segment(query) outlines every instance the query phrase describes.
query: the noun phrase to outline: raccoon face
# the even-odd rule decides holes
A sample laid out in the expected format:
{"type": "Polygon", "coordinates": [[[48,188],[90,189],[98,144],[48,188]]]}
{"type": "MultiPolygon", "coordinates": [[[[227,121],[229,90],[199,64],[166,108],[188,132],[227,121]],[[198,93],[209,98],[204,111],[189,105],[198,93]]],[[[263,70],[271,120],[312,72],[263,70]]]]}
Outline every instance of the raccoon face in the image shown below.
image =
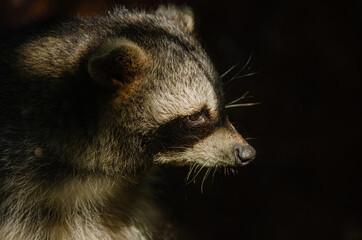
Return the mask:
{"type": "Polygon", "coordinates": [[[255,150],[242,137],[235,129],[229,121],[224,110],[222,87],[218,75],[209,59],[202,48],[192,35],[192,25],[190,14],[181,18],[184,13],[176,9],[160,8],[157,13],[162,17],[156,17],[153,21],[152,27],[132,26],[148,38],[141,38],[132,36],[107,40],[96,54],[89,60],[88,71],[93,79],[113,89],[112,110],[117,117],[118,125],[141,142],[139,151],[150,158],[156,164],[192,165],[196,163],[207,167],[230,166],[239,166],[246,165],[255,158],[255,150]],[[179,20],[183,24],[176,24],[179,20]]]}
{"type": "MultiPolygon", "coordinates": [[[[175,110],[173,118],[163,119],[163,123],[155,132],[153,141],[160,145],[154,149],[159,149],[158,153],[154,155],[154,162],[162,164],[167,163],[171,163],[177,165],[191,165],[196,163],[206,167],[231,166],[242,166],[247,164],[255,158],[255,151],[242,137],[235,129],[229,121],[223,110],[223,106],[214,89],[208,81],[205,79],[198,84],[204,84],[204,90],[201,86],[197,87],[193,86],[186,90],[182,100],[174,99],[167,105],[170,109],[175,110]]],[[[168,115],[162,112],[166,109],[156,107],[166,98],[171,98],[164,92],[156,98],[152,98],[157,113],[153,115],[157,117],[168,115]]]]}

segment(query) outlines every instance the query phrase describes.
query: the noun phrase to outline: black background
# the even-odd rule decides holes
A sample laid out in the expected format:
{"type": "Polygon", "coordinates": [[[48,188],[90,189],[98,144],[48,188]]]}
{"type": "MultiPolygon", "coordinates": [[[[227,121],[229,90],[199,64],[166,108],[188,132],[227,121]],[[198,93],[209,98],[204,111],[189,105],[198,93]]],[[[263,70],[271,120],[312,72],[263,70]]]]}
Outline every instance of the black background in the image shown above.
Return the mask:
{"type": "Polygon", "coordinates": [[[249,67],[244,73],[257,73],[253,76],[241,78],[226,85],[226,97],[230,101],[249,90],[255,98],[249,100],[263,103],[255,107],[233,109],[229,111],[230,118],[240,131],[259,152],[255,163],[239,170],[238,176],[224,176],[221,172],[207,179],[201,192],[201,184],[204,171],[196,179],[196,183],[185,186],[184,181],[187,169],[166,167],[164,179],[168,183],[160,190],[165,205],[177,225],[181,226],[188,239],[336,239],[353,240],[362,239],[362,184],[361,143],[361,53],[362,2],[358,0],[350,1],[286,1],[279,0],[201,1],[146,1],[44,0],[2,0],[0,8],[0,26],[13,26],[59,16],[78,14],[84,17],[101,13],[118,3],[131,7],[154,8],[160,3],[188,4],[195,12],[196,30],[220,74],[238,62],[242,67],[252,55],[249,67]]]}

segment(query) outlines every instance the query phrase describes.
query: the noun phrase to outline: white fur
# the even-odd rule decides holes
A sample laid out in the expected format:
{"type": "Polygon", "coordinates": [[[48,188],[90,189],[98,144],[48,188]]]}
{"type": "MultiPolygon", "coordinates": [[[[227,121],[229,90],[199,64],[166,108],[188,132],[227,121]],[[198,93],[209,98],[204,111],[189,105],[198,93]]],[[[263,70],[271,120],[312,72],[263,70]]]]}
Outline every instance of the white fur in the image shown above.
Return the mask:
{"type": "Polygon", "coordinates": [[[155,162],[161,164],[167,164],[172,163],[178,165],[191,165],[195,163],[205,167],[230,166],[234,164],[234,147],[236,143],[246,143],[239,133],[235,131],[231,131],[225,128],[218,128],[215,132],[204,139],[195,144],[192,148],[189,148],[182,152],[173,152],[164,154],[160,154],[155,158],[155,162]]]}

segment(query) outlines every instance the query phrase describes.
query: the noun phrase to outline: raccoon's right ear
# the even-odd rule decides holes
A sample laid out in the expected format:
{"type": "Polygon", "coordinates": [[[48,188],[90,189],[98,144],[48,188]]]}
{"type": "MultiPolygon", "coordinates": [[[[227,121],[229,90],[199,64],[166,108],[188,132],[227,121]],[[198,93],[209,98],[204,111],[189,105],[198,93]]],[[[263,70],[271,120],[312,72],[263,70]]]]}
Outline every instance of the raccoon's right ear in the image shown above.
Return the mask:
{"type": "Polygon", "coordinates": [[[103,45],[97,53],[88,60],[88,71],[92,79],[105,85],[116,87],[120,87],[125,84],[133,82],[136,78],[140,76],[144,70],[149,64],[148,59],[143,49],[142,49],[136,44],[128,40],[117,40],[109,41],[103,45]]]}
{"type": "Polygon", "coordinates": [[[194,30],[194,16],[193,12],[191,8],[187,6],[178,7],[171,4],[170,4],[166,6],[164,5],[160,5],[156,11],[156,15],[164,16],[168,19],[175,21],[178,25],[184,28],[187,32],[192,33],[194,30]]]}

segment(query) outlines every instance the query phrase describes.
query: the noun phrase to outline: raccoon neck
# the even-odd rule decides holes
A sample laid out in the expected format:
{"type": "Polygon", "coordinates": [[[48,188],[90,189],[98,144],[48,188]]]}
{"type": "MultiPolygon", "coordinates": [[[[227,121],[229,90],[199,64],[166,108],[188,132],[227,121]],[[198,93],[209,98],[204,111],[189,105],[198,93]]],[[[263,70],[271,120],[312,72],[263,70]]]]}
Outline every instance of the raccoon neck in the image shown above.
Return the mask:
{"type": "Polygon", "coordinates": [[[160,217],[156,209],[151,196],[149,183],[153,181],[153,171],[132,179],[116,179],[112,177],[96,175],[81,176],[77,175],[65,178],[61,182],[51,183],[37,179],[22,179],[22,181],[29,180],[25,183],[14,179],[11,187],[9,182],[8,192],[3,192],[2,196],[6,196],[1,205],[1,213],[7,217],[0,225],[0,235],[9,240],[22,239],[36,240],[79,239],[99,240],[108,239],[152,239],[152,234],[153,225],[160,217]]]}
{"type": "Polygon", "coordinates": [[[138,161],[143,153],[140,142],[126,131],[114,130],[111,116],[102,116],[105,120],[76,111],[83,108],[71,105],[75,102],[63,102],[55,98],[59,94],[53,93],[54,99],[40,99],[34,103],[30,101],[21,101],[20,109],[9,104],[7,111],[17,117],[13,119],[1,119],[1,129],[0,137],[6,140],[0,143],[6,151],[0,152],[0,239],[14,240],[21,239],[37,240],[78,239],[100,240],[117,239],[151,239],[153,224],[157,223],[158,215],[155,210],[149,187],[152,171],[144,171],[151,166],[138,161]],[[5,158],[10,161],[2,162],[5,158]]]}

